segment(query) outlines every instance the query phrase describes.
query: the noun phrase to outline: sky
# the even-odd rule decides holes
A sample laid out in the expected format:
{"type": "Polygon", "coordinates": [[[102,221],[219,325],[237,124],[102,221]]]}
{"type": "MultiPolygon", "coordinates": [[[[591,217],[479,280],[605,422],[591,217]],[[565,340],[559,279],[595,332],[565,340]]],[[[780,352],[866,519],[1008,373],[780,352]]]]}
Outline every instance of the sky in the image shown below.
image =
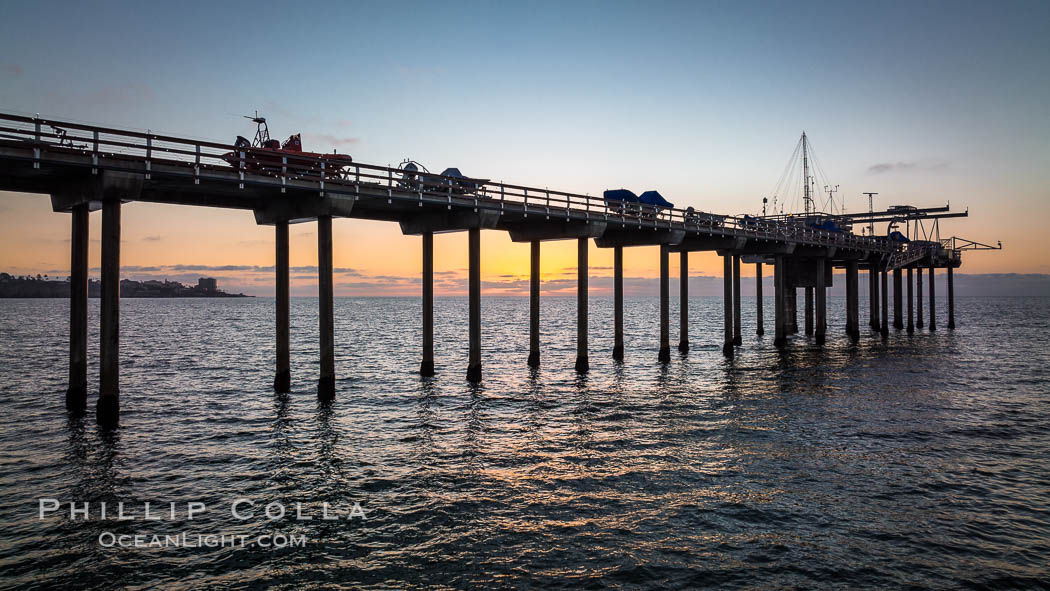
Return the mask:
{"type": "MultiPolygon", "coordinates": [[[[347,152],[360,162],[394,165],[409,157],[435,171],[454,166],[471,176],[596,195],[606,188],[657,189],[678,206],[725,213],[759,213],[763,197],[770,196],[803,129],[811,140],[822,167],[849,211],[867,210],[865,191],[878,191],[875,207],[951,205],[971,217],[943,222],[941,233],[1005,246],[1002,251],[967,253],[961,273],[1049,274],[1045,235],[1050,202],[1050,2],[624,2],[174,3],[5,2],[0,52],[0,110],[226,142],[255,130],[241,115],[260,111],[276,138],[302,131],[306,150],[347,152]]],[[[194,281],[201,276],[217,277],[222,288],[259,295],[273,294],[273,229],[255,225],[251,212],[132,203],[123,207],[122,276],[194,281]]],[[[340,219],[333,224],[338,295],[418,295],[422,243],[390,223],[340,219]]],[[[0,271],[68,275],[70,216],[52,212],[47,196],[0,192],[0,271]]],[[[482,270],[486,293],[527,292],[528,244],[512,244],[503,232],[482,235],[482,270]]],[[[448,233],[435,238],[438,295],[465,293],[466,236],[448,233]]],[[[291,230],[292,294],[315,294],[316,225],[305,222],[291,230]]],[[[544,242],[542,270],[546,294],[574,291],[576,242],[544,242]]],[[[648,247],[627,249],[624,272],[638,291],[654,289],[659,253],[648,247]]],[[[591,248],[592,290],[600,294],[611,271],[612,251],[591,248]]],[[[691,275],[719,277],[722,265],[712,252],[690,258],[691,275]]],[[[90,266],[98,267],[100,214],[92,214],[90,266]]]]}

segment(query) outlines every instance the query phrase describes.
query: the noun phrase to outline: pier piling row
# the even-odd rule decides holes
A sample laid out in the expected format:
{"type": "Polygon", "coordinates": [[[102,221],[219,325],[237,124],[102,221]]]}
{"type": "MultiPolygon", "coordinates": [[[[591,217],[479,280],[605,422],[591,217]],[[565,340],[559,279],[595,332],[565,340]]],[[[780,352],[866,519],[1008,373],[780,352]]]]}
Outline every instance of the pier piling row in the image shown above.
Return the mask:
{"type": "Polygon", "coordinates": [[[336,395],[333,253],[333,221],[341,217],[397,222],[405,235],[422,237],[422,354],[418,372],[425,377],[434,375],[434,234],[466,231],[468,240],[468,330],[467,381],[482,381],[481,300],[481,230],[507,231],[512,241],[530,244],[529,367],[540,365],[540,242],[576,239],[578,249],[576,370],[588,372],[588,256],[590,243],[614,250],[614,360],[624,361],[623,308],[623,248],[657,245],[660,259],[659,362],[669,363],[669,254],[677,251],[680,262],[680,353],[689,352],[688,265],[690,252],[714,252],[723,258],[723,354],[731,359],[742,342],[741,263],[756,265],[756,335],[763,335],[762,292],[763,266],[773,265],[775,346],[783,348],[798,329],[797,289],[804,289],[804,334],[821,346],[826,339],[827,289],[832,286],[834,268],[845,269],[847,302],[846,332],[852,341],[859,339],[858,267],[868,269],[870,324],[877,325],[880,273],[883,334],[888,331],[887,273],[894,272],[895,327],[901,327],[900,269],[909,270],[909,329],[911,325],[911,270],[918,272],[918,328],[922,328],[922,269],[929,269],[929,329],[935,329],[934,268],[948,269],[948,328],[955,326],[953,270],[960,262],[958,250],[934,249],[927,258],[890,268],[889,261],[905,247],[886,238],[837,233],[779,221],[756,223],[728,216],[715,222],[679,209],[640,208],[636,211],[584,195],[482,181],[465,188],[454,179],[433,175],[433,187],[396,169],[359,163],[328,170],[322,157],[284,157],[279,169],[258,170],[246,167],[244,150],[222,144],[0,114],[10,133],[0,140],[0,190],[50,194],[53,211],[71,213],[71,266],[68,410],[83,413],[87,405],[87,256],[90,212],[101,210],[100,377],[96,413],[99,424],[111,428],[119,423],[119,304],[121,209],[125,203],[146,202],[251,210],[256,224],[275,226],[275,391],[291,390],[289,306],[289,224],[317,223],[319,357],[318,398],[331,401],[336,395]],[[76,142],[44,130],[60,123],[76,142]]]}

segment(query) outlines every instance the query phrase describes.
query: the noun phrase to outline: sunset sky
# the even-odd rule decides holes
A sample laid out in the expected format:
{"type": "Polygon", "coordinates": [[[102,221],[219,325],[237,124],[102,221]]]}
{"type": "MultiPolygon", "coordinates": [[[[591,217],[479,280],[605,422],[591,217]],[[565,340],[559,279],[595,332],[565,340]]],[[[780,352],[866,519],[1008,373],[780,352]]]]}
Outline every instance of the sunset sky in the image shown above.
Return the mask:
{"type": "MultiPolygon", "coordinates": [[[[657,189],[677,205],[725,213],[757,213],[776,183],[803,128],[812,139],[818,158],[850,211],[867,210],[862,191],[877,191],[876,207],[905,204],[969,209],[971,218],[944,221],[942,233],[1006,246],[1002,252],[967,254],[961,273],[1050,273],[1045,237],[1050,207],[1050,2],[710,3],[691,2],[367,3],[20,3],[4,6],[5,33],[0,39],[0,110],[228,142],[238,135],[252,136],[253,124],[238,116],[260,110],[276,138],[302,131],[306,150],[347,152],[360,162],[395,165],[408,156],[438,170],[455,165],[467,175],[591,194],[610,188],[657,189]]],[[[273,228],[256,226],[251,212],[132,203],[123,207],[123,276],[136,279],[217,277],[227,290],[272,294],[273,228]]],[[[334,221],[337,294],[419,294],[420,238],[402,236],[396,224],[344,219],[334,221]]],[[[52,213],[47,196],[0,192],[0,271],[66,276],[69,266],[69,215],[52,213]]],[[[527,291],[528,245],[512,244],[503,232],[483,232],[482,263],[486,294],[527,291]]],[[[465,292],[466,236],[448,233],[435,239],[439,295],[465,292]]],[[[292,226],[293,294],[312,295],[317,255],[314,223],[292,226]]],[[[543,271],[548,293],[575,289],[575,242],[543,243],[543,271]]],[[[625,255],[626,273],[640,287],[658,273],[657,249],[636,247],[625,255]]],[[[722,270],[715,254],[696,254],[691,273],[716,277],[722,270]]],[[[592,275],[609,276],[613,253],[593,248],[592,275]]],[[[91,215],[91,267],[98,267],[100,214],[91,215]]]]}

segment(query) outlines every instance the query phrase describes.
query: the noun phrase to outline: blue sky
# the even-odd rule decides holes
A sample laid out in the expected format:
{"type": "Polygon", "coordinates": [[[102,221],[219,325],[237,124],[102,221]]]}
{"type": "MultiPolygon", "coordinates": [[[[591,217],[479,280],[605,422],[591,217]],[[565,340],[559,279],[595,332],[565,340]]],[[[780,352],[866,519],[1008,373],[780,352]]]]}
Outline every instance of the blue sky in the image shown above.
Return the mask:
{"type": "Polygon", "coordinates": [[[1016,246],[1009,252],[974,256],[978,270],[1048,272],[1039,234],[1050,210],[1050,2],[695,2],[239,3],[49,2],[7,2],[0,46],[0,109],[226,141],[252,132],[251,124],[235,116],[258,110],[268,117],[275,137],[301,130],[308,149],[345,151],[364,162],[388,164],[409,156],[437,169],[455,165],[470,175],[595,194],[606,188],[658,189],[678,204],[728,213],[756,212],[776,181],[802,129],[808,130],[823,166],[853,211],[867,208],[861,191],[879,191],[883,206],[899,203],[969,207],[973,217],[951,225],[962,236],[1016,246]]]}

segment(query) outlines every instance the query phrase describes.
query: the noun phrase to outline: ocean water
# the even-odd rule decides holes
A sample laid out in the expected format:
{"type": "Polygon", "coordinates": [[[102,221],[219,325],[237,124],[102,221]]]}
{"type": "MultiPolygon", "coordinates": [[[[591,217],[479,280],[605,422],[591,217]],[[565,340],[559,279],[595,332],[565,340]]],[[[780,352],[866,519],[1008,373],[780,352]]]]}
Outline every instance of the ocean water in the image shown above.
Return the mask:
{"type": "MultiPolygon", "coordinates": [[[[957,330],[948,331],[940,308],[938,331],[893,332],[884,340],[864,327],[858,345],[844,338],[844,300],[829,297],[829,336],[823,350],[800,334],[782,352],[754,334],[754,298],[744,298],[744,343],[732,362],[721,357],[721,298],[690,298],[692,351],[659,365],[656,298],[627,299],[626,361],[613,363],[611,298],[591,298],[589,374],[575,375],[575,300],[552,297],[542,300],[542,368],[527,369],[528,299],[483,298],[483,384],[466,384],[466,300],[438,298],[435,309],[437,377],[419,378],[420,300],[341,298],[336,301],[337,398],[330,405],[317,402],[316,300],[292,299],[292,393],[273,393],[273,299],[123,300],[121,312],[121,428],[100,432],[91,413],[79,420],[65,413],[68,304],[63,300],[1,300],[0,318],[0,588],[344,589],[443,588],[1048,588],[1050,565],[1050,298],[957,298],[957,330]],[[180,535],[247,535],[249,545],[135,547],[133,539],[180,535]],[[101,502],[125,504],[134,521],[99,520],[101,502]],[[304,536],[305,543],[263,548],[266,537],[304,536]],[[90,519],[70,519],[70,503],[89,503],[90,519]],[[39,518],[40,498],[57,499],[61,509],[39,518]],[[143,502],[160,507],[161,521],[143,521],[143,502]],[[249,498],[251,516],[233,517],[231,504],[249,498]],[[287,509],[285,517],[269,520],[263,509],[273,502],[287,509]],[[187,503],[203,503],[207,510],[188,519],[187,503]],[[296,502],[310,521],[292,518],[296,502]],[[323,520],[323,502],[339,519],[323,520]]],[[[91,300],[90,383],[97,390],[97,300],[91,300]]],[[[677,342],[677,300],[672,300],[672,349],[677,342]]]]}

